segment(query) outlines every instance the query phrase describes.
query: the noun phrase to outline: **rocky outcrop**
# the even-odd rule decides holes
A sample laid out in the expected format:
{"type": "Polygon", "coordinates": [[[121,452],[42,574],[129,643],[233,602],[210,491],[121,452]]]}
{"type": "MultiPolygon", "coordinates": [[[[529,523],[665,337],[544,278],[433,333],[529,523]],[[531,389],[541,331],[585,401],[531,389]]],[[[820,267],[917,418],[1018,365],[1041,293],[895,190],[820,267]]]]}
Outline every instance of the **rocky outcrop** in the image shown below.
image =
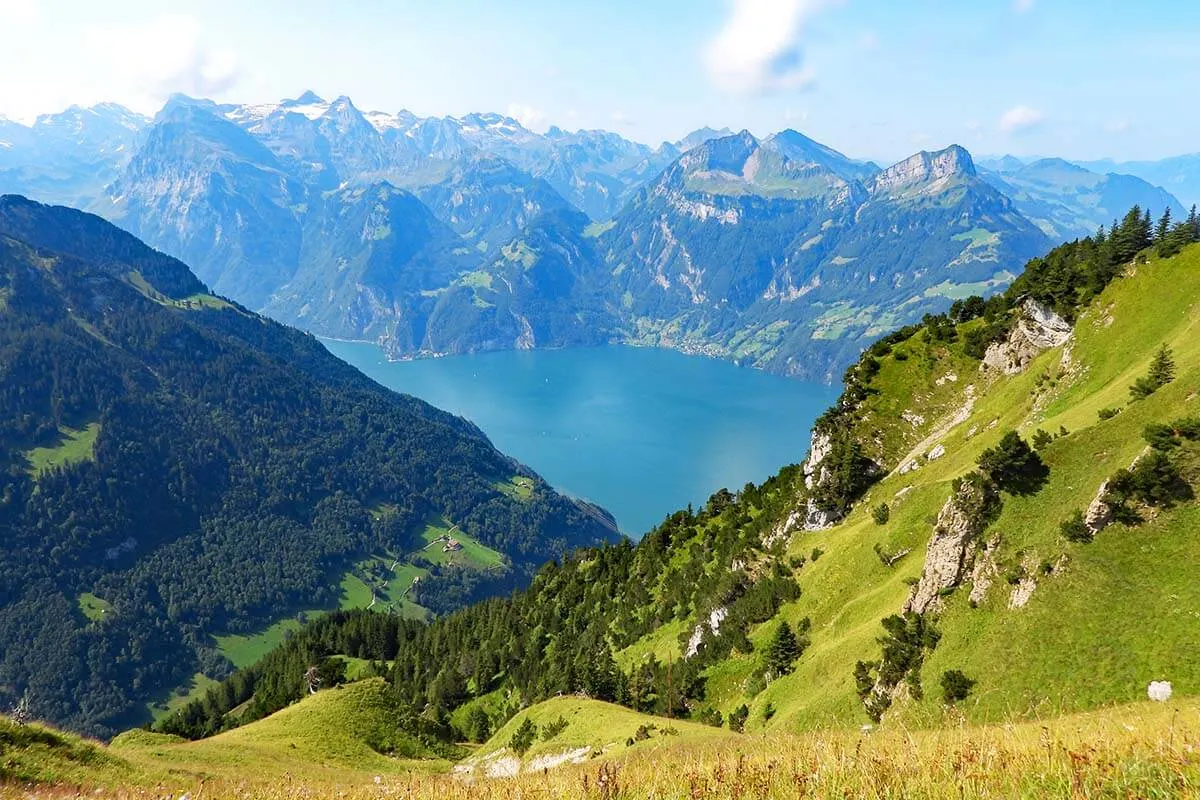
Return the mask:
{"type": "Polygon", "coordinates": [[[1052,310],[1032,299],[1026,299],[1021,306],[1018,322],[1004,341],[991,344],[985,352],[981,370],[997,370],[1008,376],[1022,372],[1035,357],[1045,350],[1065,344],[1071,336],[1072,326],[1052,310]]]}
{"type": "Polygon", "coordinates": [[[943,593],[958,586],[969,569],[973,560],[976,539],[986,525],[986,516],[980,511],[988,504],[987,490],[982,484],[964,480],[939,512],[921,576],[905,604],[904,611],[921,614],[937,608],[943,593]]]}
{"type": "MultiPolygon", "coordinates": [[[[804,476],[805,486],[810,492],[824,481],[827,471],[822,464],[832,451],[833,446],[832,439],[829,434],[814,430],[811,435],[809,456],[804,465],[804,476]]],[[[838,517],[831,512],[819,508],[814,500],[810,498],[807,502],[805,512],[804,529],[809,531],[824,530],[838,522],[838,517]]]]}
{"type": "Polygon", "coordinates": [[[990,540],[975,553],[969,579],[972,586],[968,600],[971,604],[976,606],[982,604],[986,598],[988,591],[998,575],[999,571],[995,557],[999,544],[999,537],[990,540]]]}
{"type": "Polygon", "coordinates": [[[1015,609],[1022,608],[1028,603],[1037,587],[1036,574],[1037,564],[1036,557],[1032,554],[1027,554],[1022,561],[1021,568],[1021,576],[1011,591],[1008,605],[1008,609],[1015,609]]]}
{"type": "Polygon", "coordinates": [[[763,550],[769,550],[778,543],[786,540],[789,536],[807,516],[807,507],[803,513],[799,510],[794,510],[789,513],[786,518],[769,531],[762,539],[763,550]]]}
{"type": "Polygon", "coordinates": [[[1109,483],[1106,479],[1100,486],[1095,497],[1089,505],[1084,515],[1084,523],[1090,533],[1094,535],[1104,529],[1112,522],[1114,517],[1112,509],[1106,501],[1109,483]]]}
{"type": "MultiPolygon", "coordinates": [[[[1089,532],[1093,535],[1100,532],[1115,521],[1114,511],[1107,501],[1109,481],[1105,480],[1100,486],[1096,494],[1084,514],[1084,522],[1089,532]]],[[[1150,449],[1147,445],[1130,464],[1129,469],[1132,470],[1150,449]]]]}
{"type": "Polygon", "coordinates": [[[714,636],[718,634],[722,623],[728,615],[728,610],[724,607],[719,607],[711,612],[707,620],[702,621],[696,625],[684,653],[685,659],[695,656],[706,634],[710,633],[714,636]]]}

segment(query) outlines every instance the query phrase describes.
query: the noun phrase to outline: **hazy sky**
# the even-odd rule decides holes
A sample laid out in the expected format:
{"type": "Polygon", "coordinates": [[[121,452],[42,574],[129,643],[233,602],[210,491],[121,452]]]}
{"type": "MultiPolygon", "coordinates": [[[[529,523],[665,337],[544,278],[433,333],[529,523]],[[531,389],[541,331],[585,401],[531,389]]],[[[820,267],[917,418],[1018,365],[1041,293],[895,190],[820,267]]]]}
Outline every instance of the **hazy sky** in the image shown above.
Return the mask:
{"type": "Polygon", "coordinates": [[[1150,158],[1200,150],[1200,105],[1193,101],[1200,78],[1200,3],[1187,0],[506,0],[347,0],[337,3],[302,0],[206,0],[202,2],[0,0],[0,114],[27,121],[38,113],[109,100],[152,114],[173,91],[237,102],[270,102],[310,88],[328,98],[348,94],[360,108],[442,115],[491,110],[511,113],[534,129],[603,127],[654,145],[705,124],[767,133],[791,126],[854,156],[885,160],[957,142],[977,153],[1051,154],[1072,157],[1150,158]]]}

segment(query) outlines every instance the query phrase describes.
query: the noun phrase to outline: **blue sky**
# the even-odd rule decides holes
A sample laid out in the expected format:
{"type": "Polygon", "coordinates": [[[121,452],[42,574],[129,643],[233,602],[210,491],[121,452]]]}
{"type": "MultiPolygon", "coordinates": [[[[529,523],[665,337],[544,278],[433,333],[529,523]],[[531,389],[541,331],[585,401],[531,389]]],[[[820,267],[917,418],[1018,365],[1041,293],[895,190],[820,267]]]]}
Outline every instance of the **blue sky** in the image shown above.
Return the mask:
{"type": "Polygon", "coordinates": [[[767,133],[790,126],[853,156],[887,160],[957,142],[977,153],[1051,154],[1077,158],[1153,158],[1200,150],[1200,106],[1190,99],[1200,79],[1200,4],[1173,0],[963,0],[557,0],[346,0],[340,3],[277,0],[184,2],[0,0],[0,113],[20,120],[68,105],[113,100],[151,114],[173,90],[235,102],[267,102],[312,89],[329,98],[347,93],[360,108],[442,115],[485,109],[511,113],[533,127],[603,127],[655,145],[706,124],[767,133]]]}

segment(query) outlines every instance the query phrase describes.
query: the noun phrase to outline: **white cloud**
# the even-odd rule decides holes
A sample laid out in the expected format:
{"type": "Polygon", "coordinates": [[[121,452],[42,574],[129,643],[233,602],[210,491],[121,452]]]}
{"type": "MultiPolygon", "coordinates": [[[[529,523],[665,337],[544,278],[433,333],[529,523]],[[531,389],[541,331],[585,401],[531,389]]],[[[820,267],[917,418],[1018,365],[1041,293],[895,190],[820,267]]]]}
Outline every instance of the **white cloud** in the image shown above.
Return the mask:
{"type": "Polygon", "coordinates": [[[967,130],[971,132],[976,132],[982,129],[982,123],[976,119],[970,119],[965,122],[964,125],[967,130]]]}
{"type": "Polygon", "coordinates": [[[130,25],[108,26],[91,31],[87,40],[87,59],[95,68],[109,75],[113,84],[122,87],[127,95],[123,100],[126,104],[143,111],[155,111],[169,95],[177,92],[201,97],[218,98],[234,87],[242,76],[239,64],[231,51],[210,45],[198,20],[189,15],[172,14],[130,25]]]}
{"type": "Polygon", "coordinates": [[[1040,110],[1024,105],[1018,105],[1008,110],[1000,117],[999,124],[1001,129],[1008,133],[1015,133],[1029,129],[1038,125],[1045,119],[1044,115],[1040,110]]]}
{"type": "Polygon", "coordinates": [[[516,120],[523,126],[528,129],[540,132],[544,131],[546,127],[547,115],[541,110],[528,105],[526,104],[508,104],[507,115],[516,120]]]}
{"type": "Polygon", "coordinates": [[[1030,11],[1033,9],[1035,0],[1014,0],[1013,5],[1013,9],[1018,13],[1025,13],[1030,11]]]}
{"type": "Polygon", "coordinates": [[[873,31],[869,31],[862,34],[859,39],[860,46],[865,50],[872,51],[878,49],[880,43],[878,34],[873,31]]]}
{"type": "Polygon", "coordinates": [[[1104,124],[1103,129],[1106,133],[1113,134],[1121,134],[1128,133],[1132,127],[1132,123],[1127,119],[1115,119],[1104,124]]]}
{"type": "Polygon", "coordinates": [[[35,0],[0,0],[0,21],[6,28],[11,25],[18,25],[32,23],[38,16],[39,9],[35,0]]]}
{"type": "Polygon", "coordinates": [[[705,58],[709,74],[719,88],[741,93],[757,93],[804,88],[813,82],[815,75],[810,66],[804,64],[799,44],[805,24],[817,13],[831,4],[835,0],[732,0],[732,11],[724,26],[708,47],[705,58]]]}

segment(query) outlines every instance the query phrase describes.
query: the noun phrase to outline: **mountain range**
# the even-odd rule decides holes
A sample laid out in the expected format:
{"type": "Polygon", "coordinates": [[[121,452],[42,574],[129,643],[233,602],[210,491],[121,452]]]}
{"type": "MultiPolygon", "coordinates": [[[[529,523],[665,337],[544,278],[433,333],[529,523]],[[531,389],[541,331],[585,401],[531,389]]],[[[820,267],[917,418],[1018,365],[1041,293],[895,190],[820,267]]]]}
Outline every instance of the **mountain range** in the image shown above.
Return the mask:
{"type": "Polygon", "coordinates": [[[704,129],[652,148],[606,131],[531,131],[510,117],[494,114],[436,117],[359,110],[346,96],[329,102],[308,91],[295,99],[264,105],[233,105],[176,96],[151,120],[110,105],[44,116],[31,127],[0,123],[0,190],[85,206],[188,264],[219,294],[323,336],[375,341],[394,359],[511,348],[576,346],[615,342],[674,347],[791,375],[829,379],[874,337],[970,294],[1003,288],[1029,259],[1061,241],[1092,232],[1132,204],[1181,216],[1183,208],[1170,194],[1134,176],[1095,173],[1057,161],[981,170],[961,146],[915,155],[886,168],[851,158],[790,129],[760,139],[746,132],[704,129]]]}

